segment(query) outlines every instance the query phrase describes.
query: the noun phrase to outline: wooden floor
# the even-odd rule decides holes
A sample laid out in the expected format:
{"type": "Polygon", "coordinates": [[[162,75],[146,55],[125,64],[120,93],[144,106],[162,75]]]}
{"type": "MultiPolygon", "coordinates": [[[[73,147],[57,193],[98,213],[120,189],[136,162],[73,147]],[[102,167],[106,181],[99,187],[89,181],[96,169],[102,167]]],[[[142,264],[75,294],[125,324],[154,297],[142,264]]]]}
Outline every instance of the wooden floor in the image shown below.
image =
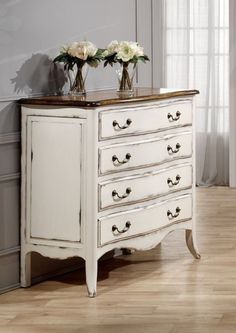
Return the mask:
{"type": "Polygon", "coordinates": [[[224,188],[201,188],[197,193],[198,246],[202,256],[202,260],[194,260],[185,246],[184,232],[174,232],[165,239],[162,244],[153,250],[145,252],[137,252],[129,256],[121,257],[103,262],[99,268],[98,296],[94,299],[89,299],[86,292],[84,271],[81,270],[54,280],[44,282],[27,289],[20,289],[0,296],[0,333],[34,333],[39,332],[52,333],[80,333],[84,332],[99,333],[155,333],[236,333],[236,190],[224,188]]]}

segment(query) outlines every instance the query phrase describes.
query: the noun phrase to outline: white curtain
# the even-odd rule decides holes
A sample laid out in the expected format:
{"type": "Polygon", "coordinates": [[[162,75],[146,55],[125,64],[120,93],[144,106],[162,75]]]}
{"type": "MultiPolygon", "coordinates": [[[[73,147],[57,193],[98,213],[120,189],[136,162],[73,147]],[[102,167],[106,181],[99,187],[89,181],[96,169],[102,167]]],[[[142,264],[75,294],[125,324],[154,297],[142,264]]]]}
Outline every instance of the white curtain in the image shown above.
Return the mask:
{"type": "Polygon", "coordinates": [[[163,4],[164,18],[163,23],[164,45],[164,85],[169,88],[195,88],[200,90],[200,94],[197,98],[196,121],[196,132],[197,145],[196,149],[197,165],[197,183],[200,185],[228,185],[229,181],[229,68],[229,0],[163,0],[163,4]]]}

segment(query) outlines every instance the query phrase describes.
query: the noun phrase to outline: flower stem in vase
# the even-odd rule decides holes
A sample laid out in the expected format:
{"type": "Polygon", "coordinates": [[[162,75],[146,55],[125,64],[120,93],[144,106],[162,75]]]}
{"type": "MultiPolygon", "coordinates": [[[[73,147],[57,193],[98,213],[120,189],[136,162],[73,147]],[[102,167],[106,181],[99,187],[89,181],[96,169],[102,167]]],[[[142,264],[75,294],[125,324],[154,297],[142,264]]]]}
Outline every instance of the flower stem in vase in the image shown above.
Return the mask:
{"type": "Polygon", "coordinates": [[[84,65],[77,65],[77,71],[74,82],[71,89],[70,93],[73,95],[82,95],[86,94],[85,87],[85,81],[86,77],[83,77],[83,72],[82,70],[84,65]]]}
{"type": "Polygon", "coordinates": [[[133,71],[133,73],[131,73],[131,77],[130,78],[130,74],[128,70],[128,63],[123,63],[122,74],[120,82],[119,91],[121,92],[132,91],[133,89],[133,84],[134,68],[132,69],[133,71]]]}

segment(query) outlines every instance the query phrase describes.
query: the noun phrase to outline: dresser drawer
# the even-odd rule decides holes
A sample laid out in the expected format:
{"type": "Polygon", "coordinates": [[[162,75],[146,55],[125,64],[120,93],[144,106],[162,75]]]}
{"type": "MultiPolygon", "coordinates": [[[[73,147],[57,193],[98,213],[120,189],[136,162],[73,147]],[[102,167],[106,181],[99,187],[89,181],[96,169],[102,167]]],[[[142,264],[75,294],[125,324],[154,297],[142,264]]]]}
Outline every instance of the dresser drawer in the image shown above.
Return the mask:
{"type": "Polygon", "coordinates": [[[148,107],[115,111],[101,112],[99,122],[99,139],[103,139],[117,137],[126,136],[132,134],[138,134],[148,132],[154,132],[165,129],[182,126],[190,125],[192,122],[192,103],[182,103],[180,104],[176,104],[160,107],[148,107]]]}
{"type": "Polygon", "coordinates": [[[186,195],[156,204],[120,213],[110,215],[99,219],[98,224],[98,242],[99,246],[109,243],[118,241],[122,239],[149,233],[172,224],[173,224],[188,220],[192,218],[192,199],[191,195],[186,195]]]}
{"type": "Polygon", "coordinates": [[[155,165],[170,161],[177,159],[189,157],[192,155],[192,135],[189,131],[178,135],[170,135],[163,138],[157,138],[148,140],[138,141],[130,143],[113,145],[99,149],[99,173],[103,174],[136,168],[155,165]]]}
{"type": "Polygon", "coordinates": [[[190,188],[192,185],[192,166],[187,164],[188,165],[182,165],[167,169],[141,175],[137,175],[103,182],[99,184],[99,209],[102,210],[110,207],[131,204],[136,202],[148,200],[156,197],[174,192],[183,189],[190,188]]]}

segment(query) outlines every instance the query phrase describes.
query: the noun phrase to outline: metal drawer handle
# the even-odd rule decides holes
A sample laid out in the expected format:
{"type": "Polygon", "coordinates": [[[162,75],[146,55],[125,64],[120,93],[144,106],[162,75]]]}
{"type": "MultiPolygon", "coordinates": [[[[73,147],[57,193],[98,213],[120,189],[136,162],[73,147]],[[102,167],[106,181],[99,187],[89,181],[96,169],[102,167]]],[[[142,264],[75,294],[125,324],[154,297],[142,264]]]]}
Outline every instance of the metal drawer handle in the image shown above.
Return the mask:
{"type": "Polygon", "coordinates": [[[131,225],[131,223],[132,222],[128,221],[125,223],[125,227],[121,230],[120,231],[116,225],[113,225],[112,227],[112,231],[115,236],[126,232],[130,229],[131,225]]]}
{"type": "Polygon", "coordinates": [[[167,211],[167,215],[170,220],[178,217],[180,213],[181,210],[180,207],[176,207],[175,213],[174,214],[169,210],[167,211]]]}
{"type": "Polygon", "coordinates": [[[114,129],[118,129],[116,128],[123,130],[121,129],[125,129],[127,128],[131,125],[132,121],[129,117],[126,121],[126,124],[122,126],[115,120],[114,119],[112,126],[113,124],[114,129]]]}
{"type": "Polygon", "coordinates": [[[179,184],[181,178],[180,175],[176,175],[176,181],[174,181],[170,178],[167,179],[167,182],[170,188],[171,187],[179,184]]]}
{"type": "Polygon", "coordinates": [[[128,197],[132,191],[130,187],[129,186],[126,190],[126,193],[120,196],[115,189],[114,191],[113,189],[112,194],[114,201],[116,196],[118,198],[120,199],[123,199],[128,197]]]}
{"type": "Polygon", "coordinates": [[[167,150],[169,154],[173,154],[178,153],[181,147],[181,146],[178,142],[175,147],[175,149],[173,148],[169,145],[167,146],[167,150]]]}
{"type": "Polygon", "coordinates": [[[127,163],[127,161],[128,163],[131,157],[131,154],[129,153],[127,153],[124,160],[120,161],[118,157],[115,155],[112,156],[112,159],[113,163],[115,166],[127,163]],[[116,162],[118,163],[115,163],[116,162]]]}
{"type": "Polygon", "coordinates": [[[168,119],[170,122],[179,120],[181,115],[181,113],[179,110],[176,112],[176,116],[174,117],[171,113],[167,113],[169,114],[167,115],[168,119]]]}

